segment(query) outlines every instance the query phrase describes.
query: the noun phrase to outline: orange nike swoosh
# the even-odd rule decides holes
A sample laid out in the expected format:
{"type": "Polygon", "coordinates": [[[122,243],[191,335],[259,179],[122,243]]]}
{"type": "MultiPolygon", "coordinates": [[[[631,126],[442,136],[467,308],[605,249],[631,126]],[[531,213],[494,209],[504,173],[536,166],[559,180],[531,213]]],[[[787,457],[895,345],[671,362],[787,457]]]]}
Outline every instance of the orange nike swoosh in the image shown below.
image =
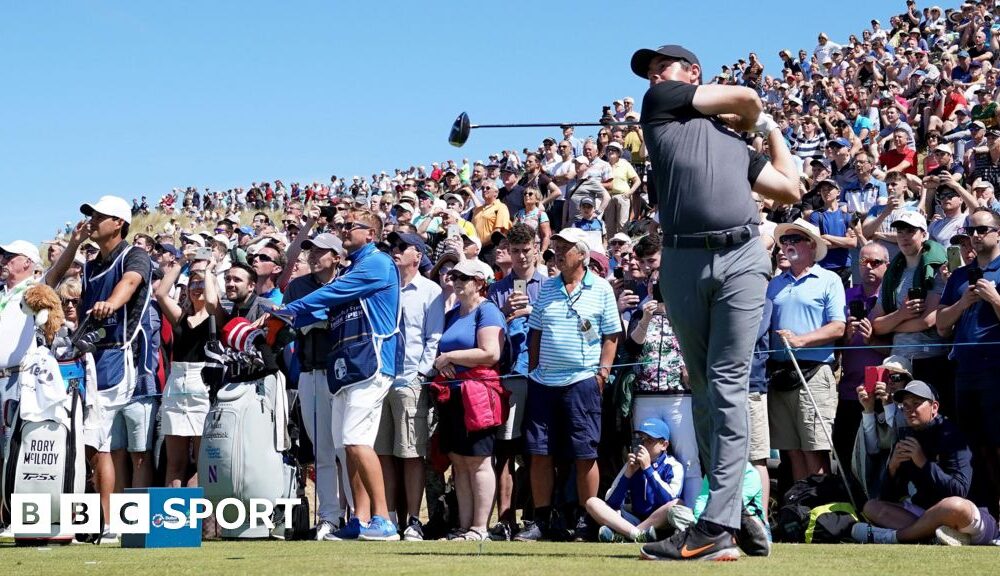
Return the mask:
{"type": "Polygon", "coordinates": [[[711,542],[710,544],[697,548],[693,550],[688,550],[687,545],[682,546],[680,551],[681,557],[686,559],[701,553],[715,545],[711,542]]]}

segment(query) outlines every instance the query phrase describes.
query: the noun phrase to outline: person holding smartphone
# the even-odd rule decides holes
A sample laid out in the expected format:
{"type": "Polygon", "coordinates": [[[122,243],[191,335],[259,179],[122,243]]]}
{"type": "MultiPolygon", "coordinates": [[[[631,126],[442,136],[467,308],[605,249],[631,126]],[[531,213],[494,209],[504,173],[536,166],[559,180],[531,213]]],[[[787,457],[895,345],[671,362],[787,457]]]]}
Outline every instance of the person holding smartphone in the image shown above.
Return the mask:
{"type": "Polygon", "coordinates": [[[923,215],[909,211],[900,213],[892,223],[900,251],[892,260],[884,275],[878,302],[872,314],[872,333],[877,336],[892,337],[892,354],[906,357],[912,361],[914,378],[933,383],[938,392],[943,412],[954,413],[954,370],[947,357],[948,349],[935,327],[937,307],[945,284],[940,269],[947,259],[946,249],[929,238],[927,222],[923,215]]]}
{"type": "Polygon", "coordinates": [[[976,252],[976,260],[953,271],[942,296],[937,318],[937,329],[940,335],[953,337],[956,344],[951,356],[956,363],[955,411],[951,413],[973,444],[974,448],[986,464],[982,469],[984,473],[977,476],[974,489],[985,488],[984,501],[997,502],[1000,479],[995,475],[1000,466],[1000,421],[996,416],[1000,408],[1000,394],[997,390],[996,382],[1000,361],[1000,348],[995,343],[967,347],[961,344],[1000,342],[1000,296],[995,285],[1000,279],[1000,221],[996,214],[985,208],[979,208],[971,215],[963,232],[969,236],[976,252]]]}

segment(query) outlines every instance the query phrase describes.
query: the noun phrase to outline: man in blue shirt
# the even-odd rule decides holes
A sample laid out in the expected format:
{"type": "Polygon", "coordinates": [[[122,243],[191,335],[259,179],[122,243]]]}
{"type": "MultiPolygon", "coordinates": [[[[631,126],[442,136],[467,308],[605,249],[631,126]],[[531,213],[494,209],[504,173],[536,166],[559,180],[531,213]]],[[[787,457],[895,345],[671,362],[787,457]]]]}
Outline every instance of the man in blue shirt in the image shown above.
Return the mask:
{"type": "Polygon", "coordinates": [[[501,383],[510,393],[510,414],[495,443],[495,467],[498,471],[497,487],[498,509],[498,522],[490,531],[491,540],[510,540],[516,525],[516,509],[511,505],[518,500],[515,493],[516,487],[514,480],[514,457],[523,452],[524,446],[521,431],[526,405],[528,385],[528,320],[546,277],[537,270],[538,251],[535,230],[524,224],[517,224],[512,227],[504,242],[508,243],[512,266],[511,273],[490,286],[488,296],[507,318],[507,340],[504,357],[508,359],[500,369],[510,371],[501,383]]]}
{"type": "MultiPolygon", "coordinates": [[[[381,237],[382,221],[378,216],[365,209],[355,209],[345,217],[340,239],[351,263],[338,278],[306,296],[274,311],[275,315],[294,318],[295,327],[307,326],[325,320],[329,322],[333,349],[328,356],[328,384],[333,396],[334,447],[346,450],[348,475],[354,498],[355,514],[344,528],[334,533],[339,539],[400,540],[397,528],[389,518],[380,463],[373,447],[378,431],[383,401],[397,373],[398,356],[403,350],[399,333],[400,310],[400,277],[392,259],[376,248],[375,241],[381,237]]],[[[262,324],[268,319],[266,315],[258,324],[262,324]]]]}
{"type": "Polygon", "coordinates": [[[810,214],[809,221],[818,228],[822,239],[828,246],[827,254],[819,263],[822,267],[835,273],[840,277],[844,285],[845,289],[850,286],[851,272],[851,261],[850,250],[857,247],[857,236],[855,232],[850,226],[850,215],[841,208],[839,201],[841,192],[836,182],[832,180],[824,180],[817,185],[817,190],[823,202],[823,208],[810,214]]]}
{"type": "Polygon", "coordinates": [[[988,343],[1000,341],[1000,298],[996,286],[1000,279],[1000,216],[985,208],[979,208],[969,217],[964,232],[969,235],[976,253],[976,261],[957,269],[951,274],[941,298],[936,320],[938,333],[944,337],[953,336],[955,345],[949,356],[957,365],[955,382],[956,406],[955,419],[986,465],[981,468],[984,474],[976,474],[976,488],[988,488],[983,500],[997,503],[997,490],[1000,480],[993,475],[1000,467],[1000,417],[1000,390],[997,386],[997,374],[1000,369],[1000,345],[988,343]]]}
{"type": "Polygon", "coordinates": [[[811,475],[830,472],[828,454],[831,448],[828,437],[821,427],[831,425],[835,416],[837,401],[837,384],[833,373],[834,355],[830,346],[842,337],[846,326],[844,288],[839,276],[815,264],[827,254],[826,244],[815,226],[801,219],[789,224],[779,224],[775,233],[782,251],[781,257],[788,260],[789,268],[770,281],[766,297],[774,303],[771,319],[772,376],[768,392],[768,407],[772,447],[783,451],[791,463],[793,480],[797,481],[811,475]],[[793,367],[789,355],[793,352],[807,380],[807,384],[820,413],[816,414],[809,396],[793,367]],[[778,371],[789,376],[779,380],[773,373],[778,371]]]}
{"type": "Polygon", "coordinates": [[[576,465],[578,501],[580,505],[576,522],[576,537],[584,538],[590,527],[582,510],[588,499],[597,495],[599,476],[596,460],[601,430],[601,395],[613,361],[622,327],[613,291],[607,281],[590,272],[587,267],[590,250],[583,231],[576,228],[567,228],[552,236],[556,262],[561,274],[545,282],[528,320],[529,381],[525,427],[527,449],[531,457],[531,482],[535,513],[535,526],[518,535],[517,540],[537,540],[550,536],[548,532],[554,484],[554,458],[561,457],[574,460],[576,465]]]}

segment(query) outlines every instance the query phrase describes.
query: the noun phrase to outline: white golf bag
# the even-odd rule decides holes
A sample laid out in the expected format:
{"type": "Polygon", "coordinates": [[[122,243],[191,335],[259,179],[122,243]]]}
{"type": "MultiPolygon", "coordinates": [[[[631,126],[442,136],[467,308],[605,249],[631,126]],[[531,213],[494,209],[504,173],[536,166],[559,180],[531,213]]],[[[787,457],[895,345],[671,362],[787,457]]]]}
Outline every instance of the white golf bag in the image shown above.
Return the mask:
{"type": "Polygon", "coordinates": [[[59,524],[60,511],[59,495],[63,493],[84,493],[86,477],[83,432],[83,386],[86,376],[83,358],[58,363],[46,347],[40,347],[27,354],[22,362],[19,377],[19,399],[16,411],[12,411],[12,435],[4,457],[3,484],[3,505],[10,519],[12,493],[49,494],[51,498],[51,530],[43,533],[15,535],[18,544],[28,544],[39,541],[68,543],[74,537],[74,533],[62,533],[59,524]]]}
{"type": "MultiPolygon", "coordinates": [[[[215,400],[206,419],[198,460],[198,479],[206,497],[216,505],[224,498],[234,498],[242,501],[246,510],[251,511],[249,500],[258,498],[273,501],[277,498],[289,496],[289,481],[282,452],[288,448],[285,379],[279,371],[259,379],[242,382],[227,383],[217,391],[215,400]]],[[[222,538],[268,538],[271,534],[266,527],[250,526],[249,513],[240,527],[229,529],[220,526],[222,538]]],[[[235,508],[227,508],[220,519],[235,520],[235,508]]]]}

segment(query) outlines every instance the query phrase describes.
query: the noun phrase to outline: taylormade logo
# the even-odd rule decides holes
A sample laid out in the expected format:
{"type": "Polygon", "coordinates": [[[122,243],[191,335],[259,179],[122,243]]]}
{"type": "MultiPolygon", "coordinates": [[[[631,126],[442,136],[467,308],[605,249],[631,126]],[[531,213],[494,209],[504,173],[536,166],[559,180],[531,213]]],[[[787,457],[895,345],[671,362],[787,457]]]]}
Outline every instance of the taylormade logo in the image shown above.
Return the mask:
{"type": "MultiPolygon", "coordinates": [[[[150,514],[150,497],[147,493],[111,494],[108,523],[111,531],[117,534],[149,534],[152,528],[164,528],[173,530],[196,529],[199,521],[214,516],[219,526],[225,529],[235,529],[242,526],[274,528],[271,518],[276,508],[283,508],[284,518],[291,518],[292,507],[300,503],[299,499],[279,498],[273,501],[265,499],[250,499],[248,504],[236,498],[224,498],[215,505],[207,498],[167,498],[163,503],[163,513],[150,514]]],[[[15,494],[11,495],[11,528],[15,536],[60,533],[97,533],[101,531],[100,495],[96,494],[60,494],[58,498],[48,494],[15,494]],[[58,512],[54,514],[53,505],[58,503],[58,512]]]]}

